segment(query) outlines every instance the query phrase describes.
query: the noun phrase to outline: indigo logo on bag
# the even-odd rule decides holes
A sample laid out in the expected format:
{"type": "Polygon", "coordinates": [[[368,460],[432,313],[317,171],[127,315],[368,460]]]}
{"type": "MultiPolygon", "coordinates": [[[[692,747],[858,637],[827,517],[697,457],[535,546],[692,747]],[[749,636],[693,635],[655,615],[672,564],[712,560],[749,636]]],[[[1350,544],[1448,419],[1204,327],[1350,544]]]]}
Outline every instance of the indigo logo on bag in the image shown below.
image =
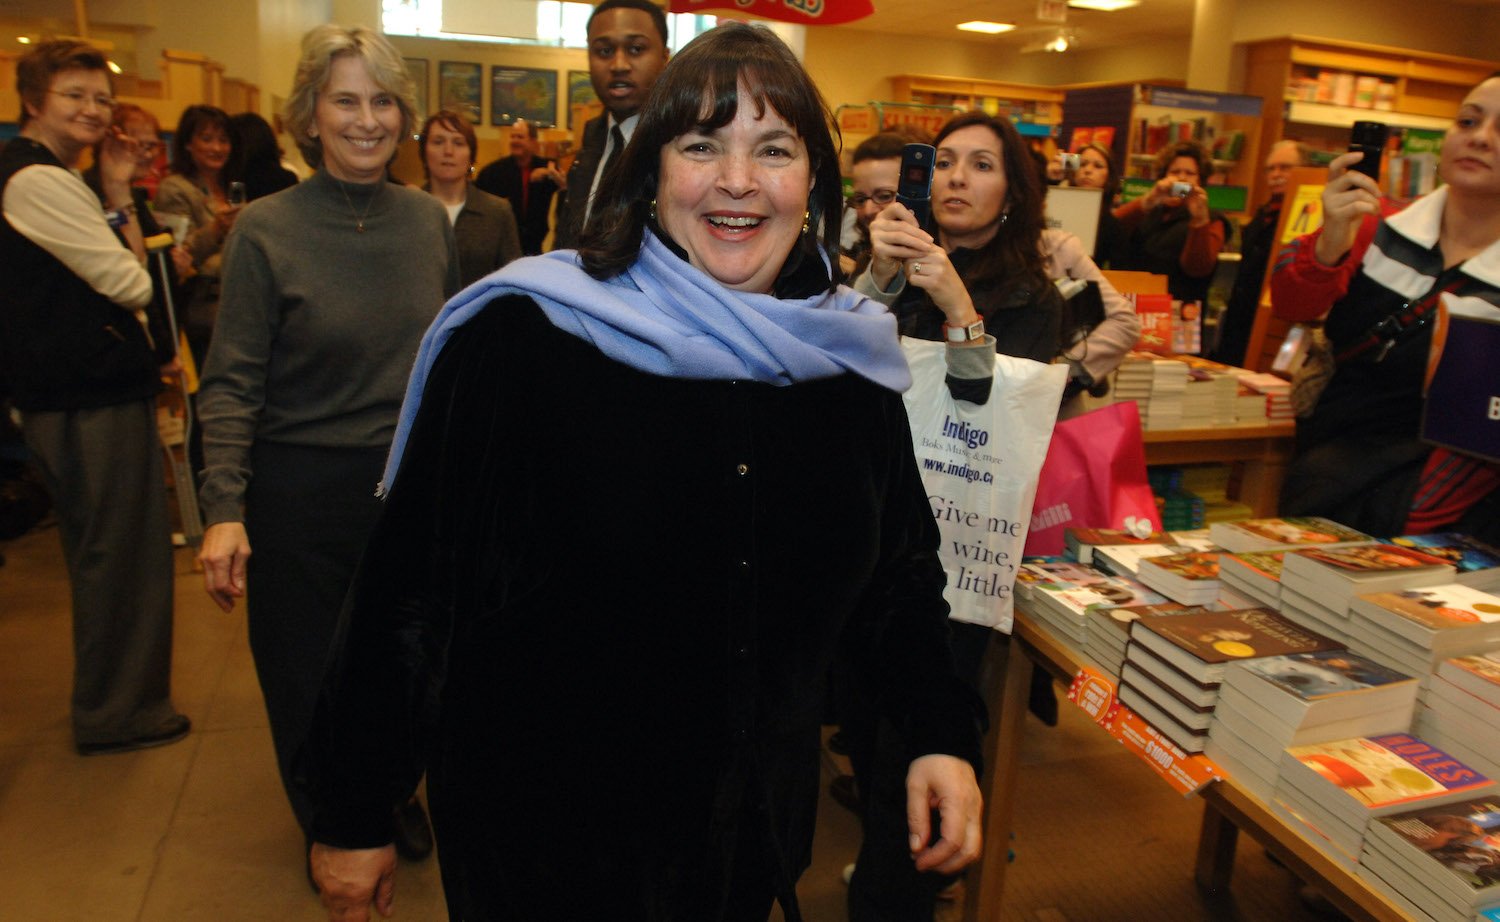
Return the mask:
{"type": "Polygon", "coordinates": [[[973,427],[967,422],[960,421],[955,423],[950,416],[945,416],[942,432],[944,436],[957,439],[965,444],[971,449],[975,449],[988,443],[989,435],[987,431],[973,427]]]}

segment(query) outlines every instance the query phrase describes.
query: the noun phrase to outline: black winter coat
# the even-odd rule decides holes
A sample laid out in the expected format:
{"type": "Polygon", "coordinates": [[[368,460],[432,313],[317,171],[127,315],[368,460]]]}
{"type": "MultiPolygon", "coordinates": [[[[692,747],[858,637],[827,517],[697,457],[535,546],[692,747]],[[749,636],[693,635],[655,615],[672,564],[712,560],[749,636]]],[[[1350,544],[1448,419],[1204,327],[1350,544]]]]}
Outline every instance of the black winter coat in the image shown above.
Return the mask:
{"type": "Polygon", "coordinates": [[[594,919],[699,922],[723,918],[735,868],[764,867],[795,920],[794,880],[809,861],[816,807],[822,678],[842,642],[881,691],[880,709],[902,732],[911,755],[943,752],[978,762],[979,703],[953,674],[936,527],[918,475],[901,396],[852,375],[789,386],[663,378],[628,368],[552,325],[531,301],[513,296],[495,301],[450,339],[431,374],[404,463],[353,587],[305,769],[323,807],[314,828],[318,840],[352,848],[390,841],[390,805],[412,790],[425,767],[449,911],[463,919],[594,919]]]}

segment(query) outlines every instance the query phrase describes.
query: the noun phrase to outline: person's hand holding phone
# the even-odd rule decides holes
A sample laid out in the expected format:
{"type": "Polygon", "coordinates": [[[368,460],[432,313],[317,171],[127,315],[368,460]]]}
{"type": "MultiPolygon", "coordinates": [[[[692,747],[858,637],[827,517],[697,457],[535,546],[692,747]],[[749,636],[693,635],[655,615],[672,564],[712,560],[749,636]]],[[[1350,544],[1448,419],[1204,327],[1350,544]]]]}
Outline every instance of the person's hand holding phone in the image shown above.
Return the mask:
{"type": "Polygon", "coordinates": [[[1350,152],[1337,157],[1330,163],[1328,179],[1321,196],[1323,214],[1322,231],[1316,242],[1314,254],[1319,263],[1330,266],[1337,264],[1352,248],[1360,225],[1366,216],[1379,216],[1381,212],[1379,185],[1369,176],[1352,168],[1368,153],[1350,152]]]}

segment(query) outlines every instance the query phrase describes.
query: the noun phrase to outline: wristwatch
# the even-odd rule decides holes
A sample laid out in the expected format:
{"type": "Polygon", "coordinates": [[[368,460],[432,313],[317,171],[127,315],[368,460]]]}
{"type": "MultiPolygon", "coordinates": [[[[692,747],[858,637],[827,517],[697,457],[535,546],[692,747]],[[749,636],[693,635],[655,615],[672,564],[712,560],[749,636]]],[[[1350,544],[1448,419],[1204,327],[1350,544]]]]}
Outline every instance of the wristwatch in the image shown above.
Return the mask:
{"type": "Polygon", "coordinates": [[[946,341],[952,343],[965,343],[983,339],[985,335],[985,325],[982,317],[969,324],[956,326],[944,323],[942,327],[946,341]]]}

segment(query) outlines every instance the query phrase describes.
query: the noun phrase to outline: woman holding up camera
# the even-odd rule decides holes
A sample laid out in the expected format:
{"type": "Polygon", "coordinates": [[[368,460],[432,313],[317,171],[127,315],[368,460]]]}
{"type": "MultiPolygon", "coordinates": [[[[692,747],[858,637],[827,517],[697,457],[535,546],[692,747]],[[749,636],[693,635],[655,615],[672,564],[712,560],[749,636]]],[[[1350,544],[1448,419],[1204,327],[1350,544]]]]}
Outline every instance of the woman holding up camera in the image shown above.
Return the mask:
{"type": "Polygon", "coordinates": [[[950,384],[955,397],[983,402],[988,396],[995,352],[1048,363],[1061,354],[1076,366],[1075,380],[1085,385],[1105,379],[1136,341],[1140,329],[1131,305],[1105,280],[1074,234],[1044,228],[1042,183],[1027,147],[1010,121],[971,111],[951,119],[936,135],[932,208],[938,236],[935,241],[904,206],[894,202],[871,222],[872,259],[869,269],[854,282],[858,291],[893,306],[902,335],[954,344],[949,351],[950,384]],[[1094,323],[1079,323],[1051,280],[1063,278],[1095,282],[1102,302],[1094,323]]]}
{"type": "Polygon", "coordinates": [[[1500,479],[1495,465],[1422,443],[1418,436],[1424,402],[1423,385],[1439,294],[1500,306],[1500,73],[1471,89],[1441,145],[1438,172],[1445,185],[1389,216],[1377,183],[1353,168],[1366,155],[1352,152],[1333,159],[1322,197],[1323,229],[1294,241],[1292,257],[1272,275],[1271,290],[1276,316],[1300,322],[1326,315],[1325,330],[1336,359],[1335,370],[1310,416],[1297,423],[1297,451],[1282,490],[1280,510],[1283,515],[1323,515],[1375,535],[1461,530],[1492,541],[1500,531],[1496,489],[1500,479]]]}
{"type": "Polygon", "coordinates": [[[1167,275],[1169,293],[1177,300],[1203,303],[1229,228],[1224,218],[1209,209],[1206,192],[1201,184],[1211,172],[1212,163],[1206,150],[1196,142],[1184,141],[1168,146],[1158,155],[1157,182],[1146,195],[1114,210],[1113,214],[1130,233],[1127,264],[1116,267],[1167,275]]]}

